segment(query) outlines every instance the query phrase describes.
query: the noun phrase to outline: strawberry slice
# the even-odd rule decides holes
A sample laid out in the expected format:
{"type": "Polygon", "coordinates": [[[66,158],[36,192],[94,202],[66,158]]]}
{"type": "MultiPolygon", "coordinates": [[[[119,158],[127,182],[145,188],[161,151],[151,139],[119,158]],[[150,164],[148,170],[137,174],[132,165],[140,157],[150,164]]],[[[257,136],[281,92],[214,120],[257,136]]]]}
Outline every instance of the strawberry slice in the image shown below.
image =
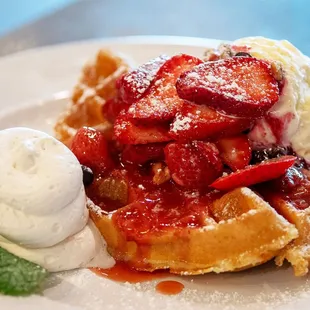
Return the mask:
{"type": "Polygon", "coordinates": [[[209,186],[219,190],[223,190],[227,191],[239,187],[249,186],[267,181],[278,178],[285,173],[287,169],[293,165],[297,157],[291,156],[283,156],[283,157],[267,160],[256,165],[248,166],[242,170],[237,171],[225,176],[223,176],[218,179],[209,186]]]}
{"type": "Polygon", "coordinates": [[[206,188],[210,184],[223,173],[223,166],[219,155],[219,151],[213,143],[199,141],[195,141],[191,143],[184,143],[176,142],[168,144],[165,148],[165,159],[171,174],[173,180],[179,185],[187,188],[196,189],[206,188]]]}
{"type": "Polygon", "coordinates": [[[147,93],[144,97],[133,104],[128,111],[129,118],[144,120],[155,120],[159,121],[166,120],[171,120],[180,109],[182,106],[184,101],[178,97],[175,86],[176,81],[183,71],[184,72],[203,62],[201,60],[195,57],[183,54],[177,55],[166,61],[157,73],[155,78],[147,93]]]}
{"type": "Polygon", "coordinates": [[[224,163],[228,166],[234,171],[245,168],[250,163],[252,150],[251,149],[249,141],[247,135],[236,136],[232,137],[222,138],[217,141],[216,144],[220,152],[220,156],[224,163]]]}
{"type": "Polygon", "coordinates": [[[134,163],[135,164],[141,165],[149,161],[154,160],[160,160],[164,159],[164,148],[166,144],[162,143],[153,143],[155,144],[137,145],[126,145],[123,151],[121,156],[122,158],[122,162],[134,163]]]}
{"type": "Polygon", "coordinates": [[[177,91],[181,99],[192,101],[198,104],[204,104],[219,111],[223,111],[228,114],[237,116],[258,117],[265,115],[270,108],[279,100],[279,86],[277,81],[272,74],[271,65],[265,61],[250,57],[234,57],[213,62],[206,62],[181,75],[176,84],[177,91]]]}
{"type": "Polygon", "coordinates": [[[106,140],[104,134],[99,131],[88,127],[84,127],[79,129],[72,141],[71,146],[71,150],[75,155],[81,164],[86,166],[90,168],[97,174],[103,173],[112,167],[112,161],[108,152],[108,145],[106,140]]]}
{"type": "Polygon", "coordinates": [[[132,104],[132,103],[141,98],[147,90],[151,84],[161,66],[170,58],[166,55],[162,55],[146,63],[124,75],[117,81],[117,86],[119,90],[119,94],[120,100],[124,102],[128,105],[132,104]]]}
{"type": "Polygon", "coordinates": [[[129,107],[128,106],[128,105],[124,103],[124,102],[117,98],[110,98],[102,107],[102,113],[105,119],[106,119],[110,122],[113,123],[121,111],[129,107]]]}
{"type": "Polygon", "coordinates": [[[116,120],[114,124],[114,133],[115,139],[119,142],[123,144],[144,144],[162,142],[170,141],[171,139],[168,133],[169,129],[169,125],[163,124],[150,125],[140,124],[135,124],[132,120],[128,119],[128,116],[124,113],[120,113],[116,120]]]}
{"type": "Polygon", "coordinates": [[[181,111],[177,113],[174,121],[171,126],[169,134],[173,139],[186,141],[193,140],[200,140],[224,135],[235,135],[239,134],[243,131],[250,128],[255,121],[248,118],[231,117],[219,113],[203,105],[200,106],[192,104],[185,104],[181,111]]]}

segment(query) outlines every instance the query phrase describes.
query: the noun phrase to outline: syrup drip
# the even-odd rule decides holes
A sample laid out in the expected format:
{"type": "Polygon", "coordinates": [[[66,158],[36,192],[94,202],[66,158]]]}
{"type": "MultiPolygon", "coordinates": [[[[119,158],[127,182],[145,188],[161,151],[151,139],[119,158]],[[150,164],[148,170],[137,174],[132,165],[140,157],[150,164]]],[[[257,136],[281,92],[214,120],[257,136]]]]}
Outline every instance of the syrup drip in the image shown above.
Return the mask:
{"type": "Polygon", "coordinates": [[[160,281],[156,286],[156,291],[162,294],[167,295],[175,295],[181,293],[184,288],[184,285],[181,283],[177,281],[160,281]]]}
{"type": "Polygon", "coordinates": [[[98,275],[119,282],[124,282],[135,283],[151,281],[157,279],[167,277],[171,274],[166,271],[162,271],[148,272],[138,271],[131,268],[125,263],[117,262],[113,267],[109,269],[95,268],[90,269],[98,275]]]}

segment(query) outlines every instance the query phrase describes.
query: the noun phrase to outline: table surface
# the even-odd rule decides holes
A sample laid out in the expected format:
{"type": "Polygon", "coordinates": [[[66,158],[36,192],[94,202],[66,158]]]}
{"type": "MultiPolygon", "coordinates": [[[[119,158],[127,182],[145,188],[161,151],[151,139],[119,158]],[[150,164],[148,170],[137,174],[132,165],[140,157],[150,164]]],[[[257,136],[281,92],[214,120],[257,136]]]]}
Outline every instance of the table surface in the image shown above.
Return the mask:
{"type": "Polygon", "coordinates": [[[231,40],[245,36],[261,35],[276,39],[288,39],[306,54],[310,55],[310,33],[309,28],[310,0],[155,0],[84,0],[75,2],[43,18],[14,31],[0,38],[0,56],[26,49],[72,41],[108,37],[134,35],[170,35],[204,37],[231,40]]]}

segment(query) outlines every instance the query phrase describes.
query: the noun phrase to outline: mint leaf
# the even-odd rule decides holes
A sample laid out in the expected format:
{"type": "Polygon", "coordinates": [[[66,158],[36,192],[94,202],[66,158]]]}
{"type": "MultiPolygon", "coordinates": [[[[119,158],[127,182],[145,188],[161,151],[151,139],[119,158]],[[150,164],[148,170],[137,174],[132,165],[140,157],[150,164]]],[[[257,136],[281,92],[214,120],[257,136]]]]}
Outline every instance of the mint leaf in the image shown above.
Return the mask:
{"type": "Polygon", "coordinates": [[[38,291],[42,283],[49,273],[43,268],[35,264],[24,259],[18,257],[1,248],[0,249],[0,293],[7,295],[18,296],[22,296],[29,295],[38,291]]]}

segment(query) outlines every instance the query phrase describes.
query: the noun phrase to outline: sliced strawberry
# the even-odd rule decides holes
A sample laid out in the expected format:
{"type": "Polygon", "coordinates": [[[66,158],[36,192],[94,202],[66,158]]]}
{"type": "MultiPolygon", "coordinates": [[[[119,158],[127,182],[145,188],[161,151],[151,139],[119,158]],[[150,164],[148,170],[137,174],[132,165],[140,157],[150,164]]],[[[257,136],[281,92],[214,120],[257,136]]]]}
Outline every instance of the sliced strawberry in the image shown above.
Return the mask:
{"type": "Polygon", "coordinates": [[[205,188],[223,173],[223,167],[218,150],[214,144],[200,141],[195,141],[191,143],[170,143],[165,148],[165,159],[171,174],[172,178],[177,184],[187,188],[205,188]]]}
{"type": "Polygon", "coordinates": [[[144,120],[172,120],[176,113],[183,105],[183,100],[178,97],[175,86],[176,81],[183,71],[184,72],[203,62],[201,60],[195,57],[183,54],[177,55],[166,61],[157,73],[155,78],[147,93],[144,97],[133,104],[128,111],[129,118],[144,120]]]}
{"type": "Polygon", "coordinates": [[[109,100],[103,105],[102,110],[103,115],[109,122],[113,123],[120,112],[128,107],[126,104],[117,98],[112,98],[109,100]]]}
{"type": "Polygon", "coordinates": [[[152,160],[160,160],[164,159],[164,148],[166,144],[162,143],[153,143],[155,144],[137,145],[126,145],[123,151],[121,156],[122,158],[122,162],[125,162],[132,163],[140,165],[152,160]]]}
{"type": "Polygon", "coordinates": [[[71,151],[75,154],[81,164],[86,166],[90,168],[97,174],[103,173],[112,167],[112,161],[108,152],[108,145],[103,133],[99,131],[88,127],[84,127],[79,129],[72,141],[71,147],[71,151]]]}
{"type": "Polygon", "coordinates": [[[213,62],[206,62],[181,75],[177,82],[176,86],[179,97],[200,104],[204,104],[215,109],[235,116],[258,117],[265,115],[270,108],[278,101],[280,92],[278,82],[272,74],[271,65],[265,61],[250,57],[234,57],[213,62]]]}
{"type": "Polygon", "coordinates": [[[119,89],[119,95],[120,99],[128,105],[132,104],[132,103],[141,98],[147,90],[151,84],[161,66],[170,58],[166,55],[162,55],[146,63],[124,75],[117,81],[117,86],[119,89]]]}
{"type": "Polygon", "coordinates": [[[170,141],[171,139],[168,133],[168,129],[169,125],[163,124],[153,125],[135,124],[132,120],[128,119],[126,114],[121,113],[116,120],[114,126],[114,133],[115,139],[119,142],[123,144],[144,144],[162,142],[170,141]]]}
{"type": "Polygon", "coordinates": [[[264,161],[259,164],[251,166],[247,166],[245,169],[237,171],[225,176],[223,176],[215,181],[210,186],[216,189],[228,191],[238,187],[249,186],[267,181],[278,178],[285,173],[287,169],[293,165],[297,157],[291,156],[284,156],[282,157],[264,161]]]}
{"type": "Polygon", "coordinates": [[[247,135],[238,135],[240,136],[228,137],[219,139],[216,144],[220,152],[220,156],[225,164],[231,168],[234,171],[245,168],[250,163],[252,151],[250,145],[247,135]]]}
{"type": "Polygon", "coordinates": [[[235,135],[239,134],[243,131],[250,128],[254,122],[253,120],[246,118],[231,117],[219,113],[203,105],[200,106],[192,104],[185,104],[181,111],[177,113],[176,117],[170,128],[170,134],[173,139],[178,140],[190,141],[191,140],[200,140],[212,137],[216,137],[224,135],[235,135]]]}

